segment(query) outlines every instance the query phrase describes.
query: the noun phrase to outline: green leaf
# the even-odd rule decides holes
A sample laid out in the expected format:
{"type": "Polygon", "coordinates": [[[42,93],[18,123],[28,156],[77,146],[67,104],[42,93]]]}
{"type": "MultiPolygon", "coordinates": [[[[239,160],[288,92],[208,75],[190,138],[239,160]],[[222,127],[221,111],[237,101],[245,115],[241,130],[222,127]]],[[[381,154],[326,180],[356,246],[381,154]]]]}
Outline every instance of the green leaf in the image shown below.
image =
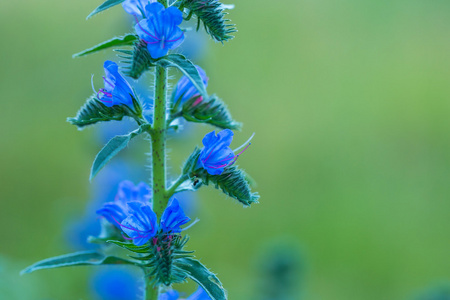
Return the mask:
{"type": "Polygon", "coordinates": [[[126,59],[121,62],[129,65],[122,67],[124,74],[135,79],[137,79],[146,71],[155,66],[155,60],[151,56],[147,49],[147,45],[144,41],[140,40],[134,44],[133,50],[129,50],[117,49],[114,51],[121,53],[117,55],[123,59],[126,59]]]}
{"type": "Polygon", "coordinates": [[[121,3],[125,1],[126,0],[108,0],[106,1],[95,9],[94,11],[90,13],[86,19],[88,19],[92,17],[92,16],[96,14],[112,7],[121,3]]]}
{"type": "Polygon", "coordinates": [[[170,54],[158,60],[156,63],[164,67],[172,66],[177,68],[186,76],[187,76],[192,83],[197,89],[205,100],[209,98],[206,91],[206,88],[198,71],[194,64],[184,56],[180,54],[170,54]]]}
{"type": "Polygon", "coordinates": [[[208,294],[212,300],[227,300],[226,292],[221,283],[215,274],[210,271],[202,264],[197,260],[190,258],[184,258],[179,260],[179,268],[186,272],[186,275],[200,285],[208,294]]]}
{"type": "Polygon", "coordinates": [[[90,48],[73,55],[72,57],[74,58],[84,56],[88,54],[94,53],[108,48],[122,46],[126,46],[133,45],[136,40],[138,40],[138,37],[134,34],[127,34],[127,35],[119,37],[115,37],[90,48]]]}
{"type": "Polygon", "coordinates": [[[97,155],[92,166],[91,171],[90,180],[92,180],[99,171],[117,154],[126,147],[131,139],[137,136],[142,133],[148,129],[149,124],[144,124],[134,131],[126,135],[122,135],[116,136],[109,141],[100,151],[97,155]]]}
{"type": "Polygon", "coordinates": [[[199,123],[205,123],[224,129],[229,129],[233,130],[240,129],[241,123],[234,121],[226,106],[216,95],[212,95],[209,99],[197,102],[199,98],[197,97],[192,98],[184,103],[182,109],[182,115],[187,121],[199,123]]]}
{"type": "Polygon", "coordinates": [[[106,256],[97,252],[89,251],[86,252],[78,252],[55,257],[49,258],[38,262],[28,267],[21,272],[21,274],[31,273],[38,270],[72,266],[93,265],[123,264],[128,264],[137,265],[131,261],[117,257],[113,256],[106,256]]]}
{"type": "Polygon", "coordinates": [[[203,23],[205,30],[215,41],[222,42],[227,41],[233,38],[232,33],[237,32],[235,25],[227,22],[231,20],[225,19],[226,12],[225,14],[224,9],[231,9],[235,6],[225,5],[216,0],[181,0],[180,9],[186,8],[189,9],[189,16],[195,14],[198,20],[197,31],[199,30],[201,21],[203,23]]]}
{"type": "Polygon", "coordinates": [[[115,105],[111,107],[105,106],[102,102],[97,99],[95,95],[92,95],[80,109],[77,113],[76,117],[72,118],[68,118],[67,121],[73,125],[76,125],[80,130],[89,125],[104,121],[121,120],[127,113],[122,105],[115,105]]]}

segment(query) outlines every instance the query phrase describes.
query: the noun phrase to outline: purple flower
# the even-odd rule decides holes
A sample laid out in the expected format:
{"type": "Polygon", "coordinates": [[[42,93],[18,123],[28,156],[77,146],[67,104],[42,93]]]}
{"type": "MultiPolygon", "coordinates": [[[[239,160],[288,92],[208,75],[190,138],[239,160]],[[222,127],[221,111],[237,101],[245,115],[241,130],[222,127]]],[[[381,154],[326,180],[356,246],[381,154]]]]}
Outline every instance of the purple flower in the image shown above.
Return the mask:
{"type": "Polygon", "coordinates": [[[121,226],[122,230],[127,234],[136,246],[140,246],[146,243],[154,236],[155,236],[158,228],[157,221],[157,216],[153,211],[150,204],[136,201],[132,201],[127,203],[128,209],[128,216],[122,221],[121,226]]]}
{"type": "Polygon", "coordinates": [[[184,41],[184,32],[177,26],[181,24],[183,19],[181,11],[175,7],[172,6],[166,9],[161,3],[155,2],[157,3],[150,3],[145,6],[145,14],[147,18],[142,20],[135,25],[135,29],[140,39],[147,43],[147,48],[152,58],[157,59],[167,54],[169,50],[177,47],[184,41]]]}
{"type": "Polygon", "coordinates": [[[122,4],[124,10],[129,14],[136,16],[145,17],[144,10],[145,12],[145,7],[148,3],[152,3],[156,1],[157,0],[125,0],[122,4]]]}
{"type": "Polygon", "coordinates": [[[121,230],[121,222],[126,218],[128,214],[128,210],[127,203],[132,201],[136,201],[142,203],[150,203],[151,195],[151,190],[149,186],[142,182],[136,186],[130,181],[125,180],[120,183],[118,191],[116,196],[114,202],[108,202],[104,203],[102,208],[96,211],[97,214],[104,217],[112,224],[121,230]]]}
{"type": "Polygon", "coordinates": [[[187,300],[211,300],[210,296],[205,292],[203,288],[199,286],[196,292],[195,292],[186,299],[187,300]]]}
{"type": "Polygon", "coordinates": [[[189,222],[190,218],[185,215],[182,209],[179,204],[178,200],[174,196],[170,203],[165,210],[162,215],[160,223],[163,232],[169,232],[178,233],[182,231],[181,226],[189,222]]]}
{"type": "MultiPolygon", "coordinates": [[[[187,76],[182,76],[184,77],[181,77],[176,86],[175,91],[175,98],[174,96],[175,101],[178,101],[181,97],[181,103],[185,102],[191,99],[191,98],[200,96],[196,102],[200,102],[203,100],[197,88],[195,87],[187,76]]],[[[206,87],[208,83],[209,78],[207,77],[205,72],[201,67],[197,66],[196,67],[200,75],[205,86],[206,87]]]]}
{"type": "Polygon", "coordinates": [[[178,300],[179,294],[178,292],[174,290],[170,290],[160,295],[158,300],[178,300]]]}
{"type": "Polygon", "coordinates": [[[135,98],[134,94],[130,85],[122,76],[118,71],[118,65],[114,62],[108,60],[104,62],[105,75],[107,75],[103,77],[104,81],[105,88],[100,89],[97,94],[99,99],[102,103],[108,107],[115,105],[123,104],[132,107],[133,105],[133,98],[135,98]]]}
{"type": "Polygon", "coordinates": [[[222,174],[225,168],[233,164],[239,156],[241,154],[247,149],[250,143],[249,142],[253,136],[243,145],[237,149],[233,150],[229,147],[231,143],[234,134],[231,130],[226,129],[219,132],[216,137],[215,131],[206,134],[202,141],[204,146],[204,147],[201,151],[198,162],[209,174],[214,175],[218,175],[222,174]],[[247,142],[249,144],[243,151],[236,155],[234,153],[243,147],[247,142]]]}

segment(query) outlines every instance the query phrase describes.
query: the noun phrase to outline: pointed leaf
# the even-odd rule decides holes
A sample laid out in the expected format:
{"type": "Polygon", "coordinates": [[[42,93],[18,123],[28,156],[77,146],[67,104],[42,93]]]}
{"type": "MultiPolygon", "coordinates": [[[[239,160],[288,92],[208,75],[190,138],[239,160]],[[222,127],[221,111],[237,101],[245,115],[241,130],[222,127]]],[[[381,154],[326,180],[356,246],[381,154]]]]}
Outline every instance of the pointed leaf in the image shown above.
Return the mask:
{"type": "Polygon", "coordinates": [[[128,264],[137,265],[131,261],[117,257],[113,256],[106,256],[102,254],[95,252],[89,251],[87,252],[78,252],[55,257],[49,258],[38,262],[28,267],[21,272],[21,274],[31,273],[38,270],[45,269],[64,267],[72,266],[93,265],[120,264],[128,264]]]}
{"type": "Polygon", "coordinates": [[[130,140],[145,131],[146,131],[149,125],[147,124],[142,125],[136,130],[126,135],[120,135],[113,138],[103,147],[97,155],[92,166],[91,171],[90,180],[92,180],[99,171],[116,155],[127,146],[130,140]]]}
{"type": "Polygon", "coordinates": [[[212,95],[209,99],[205,98],[203,100],[197,97],[194,97],[183,104],[182,111],[182,115],[187,121],[199,123],[207,123],[216,127],[224,129],[229,129],[236,130],[241,128],[241,124],[233,120],[226,106],[216,95],[212,95]]]}
{"type": "Polygon", "coordinates": [[[123,106],[116,105],[111,107],[106,106],[93,95],[86,102],[80,109],[77,113],[76,117],[72,118],[68,118],[67,121],[73,125],[76,125],[80,130],[85,128],[86,126],[96,124],[94,123],[105,121],[110,121],[114,120],[118,121],[122,119],[126,114],[123,106]]]}
{"type": "Polygon", "coordinates": [[[136,40],[138,40],[138,37],[134,34],[127,34],[127,35],[119,37],[115,37],[90,48],[73,55],[72,57],[74,58],[84,56],[88,54],[94,53],[108,48],[122,46],[126,46],[133,45],[136,40]]]}
{"type": "Polygon", "coordinates": [[[112,7],[121,3],[125,1],[126,0],[106,0],[104,3],[97,7],[94,11],[90,13],[86,19],[88,19],[92,17],[92,16],[96,14],[112,7]]]}
{"type": "Polygon", "coordinates": [[[208,94],[207,96],[206,88],[200,75],[197,69],[193,63],[181,54],[170,54],[158,60],[156,63],[160,65],[165,67],[172,66],[178,68],[184,75],[188,77],[204,98],[204,99],[208,99],[208,94]]]}
{"type": "Polygon", "coordinates": [[[183,258],[178,260],[180,264],[177,266],[181,269],[186,272],[186,275],[200,285],[208,294],[212,300],[227,300],[226,292],[221,283],[215,274],[210,271],[202,264],[197,260],[190,258],[183,258]]]}

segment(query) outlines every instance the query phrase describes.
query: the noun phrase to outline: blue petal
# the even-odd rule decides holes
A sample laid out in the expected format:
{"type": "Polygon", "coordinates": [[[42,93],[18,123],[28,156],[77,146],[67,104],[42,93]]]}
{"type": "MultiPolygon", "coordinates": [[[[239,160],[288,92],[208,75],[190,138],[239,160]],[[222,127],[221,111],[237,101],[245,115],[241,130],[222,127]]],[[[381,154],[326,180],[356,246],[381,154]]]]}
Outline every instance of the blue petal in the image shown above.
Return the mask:
{"type": "Polygon", "coordinates": [[[182,209],[179,204],[178,200],[174,196],[172,200],[165,210],[161,218],[161,226],[164,232],[170,232],[168,231],[177,232],[181,232],[181,226],[189,222],[191,220],[184,213],[182,209]]]}
{"type": "Polygon", "coordinates": [[[174,290],[170,290],[165,293],[160,295],[158,300],[177,300],[179,296],[179,294],[178,292],[174,290]]]}
{"type": "Polygon", "coordinates": [[[203,288],[199,286],[196,292],[195,292],[187,298],[185,299],[188,300],[211,300],[210,296],[205,292],[203,288]]]}
{"type": "Polygon", "coordinates": [[[145,6],[145,13],[147,17],[147,18],[151,18],[153,16],[157,15],[163,11],[165,10],[164,5],[158,2],[154,2],[156,3],[150,3],[145,6]]]}
{"type": "Polygon", "coordinates": [[[165,10],[166,13],[171,19],[174,24],[175,25],[179,25],[182,23],[183,19],[182,13],[178,8],[171,6],[165,10]]]}
{"type": "Polygon", "coordinates": [[[218,137],[216,137],[215,131],[213,131],[207,134],[206,134],[202,141],[202,142],[205,147],[209,147],[216,143],[218,141],[218,137]]]}

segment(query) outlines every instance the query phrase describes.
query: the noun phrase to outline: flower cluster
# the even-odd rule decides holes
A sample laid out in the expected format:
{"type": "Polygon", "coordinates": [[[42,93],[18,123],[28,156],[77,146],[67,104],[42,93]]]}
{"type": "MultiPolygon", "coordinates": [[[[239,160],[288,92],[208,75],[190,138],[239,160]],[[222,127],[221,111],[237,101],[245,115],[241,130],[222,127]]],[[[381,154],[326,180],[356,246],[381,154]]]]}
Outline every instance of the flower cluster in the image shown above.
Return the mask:
{"type": "Polygon", "coordinates": [[[157,217],[155,213],[152,209],[151,196],[151,190],[144,182],[135,187],[130,181],[123,181],[120,185],[115,201],[105,203],[101,209],[97,210],[97,214],[105,218],[128,236],[126,239],[132,240],[135,245],[140,246],[146,243],[157,234],[158,230],[164,233],[178,233],[184,230],[180,227],[189,222],[190,218],[185,215],[177,199],[173,197],[162,215],[159,226],[157,222],[157,217]]]}

